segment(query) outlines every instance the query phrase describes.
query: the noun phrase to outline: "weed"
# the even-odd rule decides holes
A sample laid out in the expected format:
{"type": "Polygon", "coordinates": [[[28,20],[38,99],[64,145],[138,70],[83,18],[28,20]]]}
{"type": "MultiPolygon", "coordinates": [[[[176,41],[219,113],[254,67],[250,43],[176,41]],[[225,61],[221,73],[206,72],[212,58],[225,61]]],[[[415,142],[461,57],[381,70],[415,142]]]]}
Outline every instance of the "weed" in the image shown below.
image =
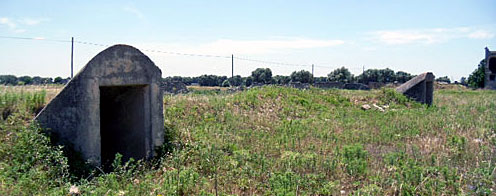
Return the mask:
{"type": "Polygon", "coordinates": [[[0,195],[32,194],[37,195],[67,195],[71,186],[76,186],[82,194],[95,195],[322,195],[338,195],[343,192],[352,195],[456,195],[461,194],[492,195],[496,187],[496,123],[495,92],[482,90],[436,90],[434,106],[426,107],[412,101],[390,89],[362,91],[309,89],[303,90],[282,87],[268,86],[230,94],[205,90],[184,95],[164,96],[165,142],[153,162],[134,160],[124,163],[117,158],[114,162],[113,170],[103,173],[97,168],[90,167],[83,176],[74,171],[85,164],[75,164],[66,147],[53,146],[49,139],[32,120],[43,103],[43,91],[5,91],[1,93],[0,112],[7,114],[0,121],[0,195]],[[374,103],[391,106],[386,112],[364,111],[358,107],[363,103],[374,103]]]}
{"type": "Polygon", "coordinates": [[[364,149],[362,145],[358,144],[353,144],[355,145],[347,145],[343,147],[342,154],[343,163],[345,166],[347,173],[353,176],[362,176],[366,174],[367,170],[367,160],[368,154],[366,150],[364,149]]]}

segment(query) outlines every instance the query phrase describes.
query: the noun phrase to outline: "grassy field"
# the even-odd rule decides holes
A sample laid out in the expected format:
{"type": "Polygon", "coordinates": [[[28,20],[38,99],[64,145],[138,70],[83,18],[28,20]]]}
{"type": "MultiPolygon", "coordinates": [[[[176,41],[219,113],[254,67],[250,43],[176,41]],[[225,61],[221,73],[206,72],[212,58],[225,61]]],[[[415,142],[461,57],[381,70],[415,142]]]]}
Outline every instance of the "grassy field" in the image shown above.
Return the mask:
{"type": "Polygon", "coordinates": [[[164,96],[164,112],[167,143],[163,147],[164,154],[148,163],[137,161],[122,163],[117,158],[113,165],[115,172],[103,173],[94,167],[89,173],[78,175],[73,172],[75,168],[68,165],[68,160],[62,147],[50,145],[50,141],[31,119],[50,97],[48,91],[38,90],[23,91],[15,89],[0,91],[0,195],[66,195],[70,192],[87,195],[365,195],[492,195],[496,190],[496,91],[453,89],[436,90],[434,104],[431,108],[412,102],[390,89],[367,91],[329,90],[312,89],[303,90],[281,87],[263,87],[235,93],[209,93],[203,90],[184,95],[164,96]],[[361,109],[362,104],[376,104],[385,108],[385,112],[361,109]]]}

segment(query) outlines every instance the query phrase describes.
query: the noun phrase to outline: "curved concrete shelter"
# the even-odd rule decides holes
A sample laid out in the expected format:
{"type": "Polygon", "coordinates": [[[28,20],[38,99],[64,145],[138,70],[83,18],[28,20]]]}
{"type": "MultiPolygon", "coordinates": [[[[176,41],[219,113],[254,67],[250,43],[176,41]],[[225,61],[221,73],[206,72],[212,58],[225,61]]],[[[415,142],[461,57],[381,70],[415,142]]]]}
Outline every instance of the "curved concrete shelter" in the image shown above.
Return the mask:
{"type": "Polygon", "coordinates": [[[116,153],[122,154],[124,161],[132,157],[136,159],[147,159],[153,156],[155,148],[163,144],[163,114],[162,93],[160,89],[161,71],[150,59],[136,48],[126,45],[114,45],[101,52],[90,61],[35,118],[53,137],[59,143],[68,146],[81,153],[83,158],[93,165],[102,165],[113,160],[116,153]]]}
{"type": "Polygon", "coordinates": [[[485,59],[486,63],[485,72],[485,88],[488,89],[496,90],[496,51],[490,51],[486,46],[485,51],[485,59]]]}
{"type": "Polygon", "coordinates": [[[425,104],[432,105],[433,101],[433,97],[434,87],[435,76],[430,72],[425,72],[415,77],[396,88],[397,91],[414,100],[423,104],[425,104]]]}

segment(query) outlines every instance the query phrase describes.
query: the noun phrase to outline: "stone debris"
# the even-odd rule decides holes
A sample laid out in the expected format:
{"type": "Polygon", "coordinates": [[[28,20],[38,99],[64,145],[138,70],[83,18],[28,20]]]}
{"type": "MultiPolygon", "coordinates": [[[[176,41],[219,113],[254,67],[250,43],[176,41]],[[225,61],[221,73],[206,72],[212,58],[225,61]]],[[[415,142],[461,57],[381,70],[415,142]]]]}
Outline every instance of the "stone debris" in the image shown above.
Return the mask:
{"type": "Polygon", "coordinates": [[[361,106],[361,109],[366,110],[372,109],[370,108],[372,107],[368,104],[365,104],[361,106]]]}
{"type": "Polygon", "coordinates": [[[366,111],[367,110],[368,110],[372,109],[377,110],[381,112],[384,112],[390,107],[387,105],[380,106],[374,103],[373,104],[369,105],[371,104],[363,104],[361,107],[361,109],[366,111]]]}
{"type": "Polygon", "coordinates": [[[381,107],[375,104],[373,104],[374,108],[375,108],[379,111],[384,112],[386,111],[381,107]]]}
{"type": "Polygon", "coordinates": [[[69,195],[80,195],[80,191],[78,187],[74,185],[72,185],[69,190],[69,195]]]}

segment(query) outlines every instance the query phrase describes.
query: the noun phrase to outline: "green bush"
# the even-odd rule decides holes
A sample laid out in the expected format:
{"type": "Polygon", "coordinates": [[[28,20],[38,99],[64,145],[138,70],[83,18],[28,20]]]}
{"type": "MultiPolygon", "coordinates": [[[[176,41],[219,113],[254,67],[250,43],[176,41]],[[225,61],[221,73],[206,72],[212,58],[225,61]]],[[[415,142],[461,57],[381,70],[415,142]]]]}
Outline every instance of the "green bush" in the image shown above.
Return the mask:
{"type": "Polygon", "coordinates": [[[353,145],[347,145],[343,146],[342,153],[342,160],[345,166],[346,171],[349,175],[356,176],[362,176],[366,174],[367,172],[367,166],[368,166],[367,162],[368,154],[361,144],[355,144],[353,145]]]}
{"type": "Polygon", "coordinates": [[[393,104],[402,105],[406,105],[411,104],[416,102],[412,102],[409,98],[402,94],[398,92],[394,89],[388,88],[382,88],[379,97],[378,97],[381,103],[381,104],[386,105],[393,104]]]}
{"type": "Polygon", "coordinates": [[[26,118],[26,114],[14,113],[9,119],[9,123],[0,124],[0,129],[2,132],[2,141],[0,141],[0,184],[5,184],[0,186],[0,195],[35,195],[41,193],[47,193],[65,186],[69,178],[67,159],[63,154],[61,146],[51,146],[49,138],[43,134],[39,126],[34,123],[28,126],[24,126],[23,120],[26,118]]]}
{"type": "Polygon", "coordinates": [[[297,187],[299,183],[300,179],[300,176],[299,176],[294,173],[290,171],[286,171],[288,172],[280,172],[274,173],[272,174],[270,180],[269,178],[270,194],[273,195],[296,195],[297,187]]]}

